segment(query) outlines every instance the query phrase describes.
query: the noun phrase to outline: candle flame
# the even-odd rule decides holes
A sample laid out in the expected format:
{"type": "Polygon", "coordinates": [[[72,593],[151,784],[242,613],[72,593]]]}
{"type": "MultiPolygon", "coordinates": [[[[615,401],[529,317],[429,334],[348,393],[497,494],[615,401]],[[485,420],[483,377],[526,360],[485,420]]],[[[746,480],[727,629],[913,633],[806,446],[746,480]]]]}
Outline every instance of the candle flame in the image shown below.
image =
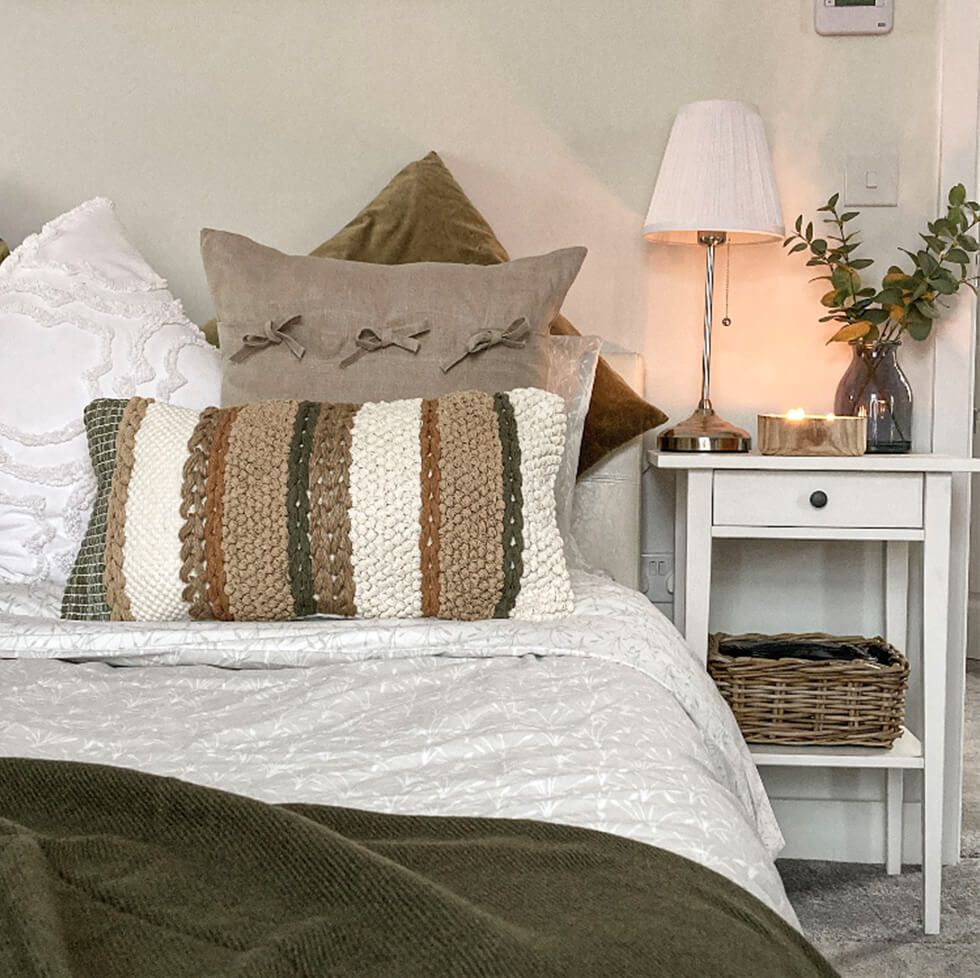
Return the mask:
{"type": "Polygon", "coordinates": [[[804,420],[806,416],[804,408],[795,408],[788,411],[786,416],[788,420],[799,421],[804,420]]]}

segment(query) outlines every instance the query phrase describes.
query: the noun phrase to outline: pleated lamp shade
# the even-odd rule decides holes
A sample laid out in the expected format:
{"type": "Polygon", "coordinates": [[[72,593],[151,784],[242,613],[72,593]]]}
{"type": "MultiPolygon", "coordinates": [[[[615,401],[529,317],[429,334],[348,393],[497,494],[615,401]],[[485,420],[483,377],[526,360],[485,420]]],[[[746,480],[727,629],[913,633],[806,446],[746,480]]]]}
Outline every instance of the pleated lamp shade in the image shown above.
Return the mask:
{"type": "Polygon", "coordinates": [[[756,108],[738,101],[710,100],[690,103],[682,107],[675,118],[642,233],[650,242],[698,244],[698,232],[726,232],[733,243],[762,243],[784,236],[782,214],[763,122],[756,108]]]}

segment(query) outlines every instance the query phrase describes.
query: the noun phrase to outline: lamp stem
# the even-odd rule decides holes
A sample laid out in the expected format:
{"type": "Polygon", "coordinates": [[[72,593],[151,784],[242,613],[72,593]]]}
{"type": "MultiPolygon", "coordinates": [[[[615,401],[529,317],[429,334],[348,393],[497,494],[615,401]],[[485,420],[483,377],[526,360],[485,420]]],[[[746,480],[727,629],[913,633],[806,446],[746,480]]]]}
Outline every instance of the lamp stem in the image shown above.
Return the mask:
{"type": "Polygon", "coordinates": [[[702,364],[702,391],[699,410],[712,411],[710,396],[711,349],[713,308],[715,252],[717,245],[724,243],[727,236],[722,232],[700,232],[699,242],[706,246],[705,293],[704,334],[702,364]]]}

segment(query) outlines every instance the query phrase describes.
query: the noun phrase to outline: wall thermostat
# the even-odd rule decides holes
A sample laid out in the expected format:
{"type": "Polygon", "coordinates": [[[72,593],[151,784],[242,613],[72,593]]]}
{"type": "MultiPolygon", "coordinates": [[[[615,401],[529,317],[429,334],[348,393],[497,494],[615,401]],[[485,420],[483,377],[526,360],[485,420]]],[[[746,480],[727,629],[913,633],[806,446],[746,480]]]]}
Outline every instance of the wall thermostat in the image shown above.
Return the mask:
{"type": "Polygon", "coordinates": [[[817,32],[822,35],[868,35],[887,34],[892,30],[894,21],[894,0],[815,0],[815,20],[817,32]]]}

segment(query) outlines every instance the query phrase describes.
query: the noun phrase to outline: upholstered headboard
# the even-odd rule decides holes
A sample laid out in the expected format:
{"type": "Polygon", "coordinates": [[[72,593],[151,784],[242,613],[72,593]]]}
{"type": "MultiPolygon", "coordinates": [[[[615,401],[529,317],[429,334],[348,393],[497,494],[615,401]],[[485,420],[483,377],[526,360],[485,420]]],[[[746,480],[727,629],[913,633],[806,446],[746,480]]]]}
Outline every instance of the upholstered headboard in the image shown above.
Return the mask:
{"type": "MultiPolygon", "coordinates": [[[[641,479],[643,458],[642,437],[638,437],[605,458],[578,481],[575,493],[572,528],[575,539],[588,565],[605,571],[622,584],[638,590],[640,571],[640,533],[641,479]]],[[[643,391],[643,360],[638,354],[603,351],[604,357],[638,393],[643,391]]]]}

